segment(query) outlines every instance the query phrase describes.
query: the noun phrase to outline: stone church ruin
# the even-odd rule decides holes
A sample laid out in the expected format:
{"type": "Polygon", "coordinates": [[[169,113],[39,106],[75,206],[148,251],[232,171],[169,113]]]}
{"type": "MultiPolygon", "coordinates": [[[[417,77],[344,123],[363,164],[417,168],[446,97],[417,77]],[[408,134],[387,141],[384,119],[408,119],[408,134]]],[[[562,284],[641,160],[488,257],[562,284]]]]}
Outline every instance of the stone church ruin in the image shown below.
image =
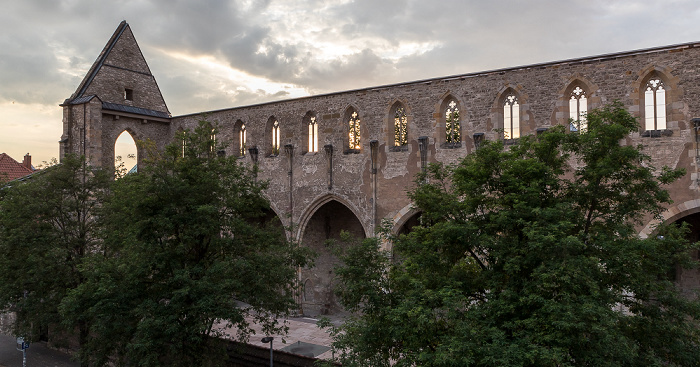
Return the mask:
{"type": "MultiPolygon", "coordinates": [[[[300,309],[308,315],[341,313],[333,294],[333,266],[336,260],[325,244],[328,239],[338,238],[342,229],[359,238],[372,236],[384,218],[391,222],[395,233],[410,231],[419,216],[404,191],[413,184],[414,176],[432,162],[454,163],[475,150],[482,141],[501,139],[515,142],[519,136],[538,133],[556,125],[565,125],[573,133],[585,130],[585,112],[618,99],[639,120],[639,131],[629,135],[621,144],[642,145],[656,167],[684,167],[688,173],[669,188],[674,202],[663,215],[665,222],[690,222],[694,241],[700,238],[700,189],[698,185],[699,140],[700,114],[700,43],[690,43],[379,86],[179,116],[172,116],[128,24],[122,21],[74,93],[63,104],[63,133],[60,140],[61,157],[69,153],[83,154],[96,166],[114,165],[115,140],[125,131],[136,140],[151,139],[160,148],[171,142],[178,130],[194,128],[204,113],[207,120],[220,124],[217,138],[229,142],[225,155],[238,156],[243,163],[260,166],[259,178],[270,181],[268,193],[274,217],[293,230],[287,235],[320,253],[314,268],[299,271],[300,309]]],[[[679,269],[676,279],[688,293],[700,289],[699,272],[679,269]]],[[[650,236],[656,223],[651,217],[639,235],[650,236]]]]}

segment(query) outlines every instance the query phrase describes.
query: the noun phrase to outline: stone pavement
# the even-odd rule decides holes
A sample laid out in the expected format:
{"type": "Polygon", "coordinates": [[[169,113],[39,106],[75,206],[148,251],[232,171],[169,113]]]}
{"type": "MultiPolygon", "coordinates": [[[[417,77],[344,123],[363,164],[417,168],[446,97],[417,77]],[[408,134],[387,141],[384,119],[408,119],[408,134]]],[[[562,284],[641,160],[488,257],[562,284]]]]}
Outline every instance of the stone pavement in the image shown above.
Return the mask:
{"type": "MultiPolygon", "coordinates": [[[[29,349],[27,349],[27,367],[79,367],[79,363],[71,360],[70,356],[64,353],[51,349],[47,348],[43,342],[40,342],[31,344],[29,349]]],[[[4,334],[0,334],[0,367],[22,367],[22,352],[16,350],[16,338],[4,334]]]]}
{"type": "MultiPolygon", "coordinates": [[[[330,347],[332,339],[327,332],[316,325],[317,319],[302,317],[289,317],[291,318],[277,320],[286,322],[289,328],[288,332],[285,336],[277,335],[268,335],[274,337],[273,346],[273,350],[279,350],[299,342],[312,344],[325,347],[330,347]]],[[[246,320],[251,323],[250,327],[255,331],[255,334],[250,336],[248,344],[266,347],[270,344],[262,343],[261,339],[267,335],[263,334],[262,329],[259,325],[253,324],[251,317],[246,320]]],[[[332,359],[332,351],[329,350],[319,355],[314,358],[325,359],[332,359]]],[[[230,328],[225,331],[230,335],[231,339],[235,339],[236,330],[230,328]]],[[[223,328],[225,324],[221,323],[218,325],[223,328]]]]}

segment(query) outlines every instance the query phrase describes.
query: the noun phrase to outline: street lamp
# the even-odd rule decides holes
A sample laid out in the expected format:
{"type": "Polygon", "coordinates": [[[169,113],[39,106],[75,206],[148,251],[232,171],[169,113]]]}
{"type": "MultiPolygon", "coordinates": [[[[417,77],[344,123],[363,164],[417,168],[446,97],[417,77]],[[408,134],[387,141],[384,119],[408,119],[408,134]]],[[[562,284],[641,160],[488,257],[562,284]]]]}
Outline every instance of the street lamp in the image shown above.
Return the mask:
{"type": "Polygon", "coordinates": [[[273,342],[274,338],[272,337],[265,337],[261,339],[262,343],[270,343],[270,367],[273,367],[273,342]]]}

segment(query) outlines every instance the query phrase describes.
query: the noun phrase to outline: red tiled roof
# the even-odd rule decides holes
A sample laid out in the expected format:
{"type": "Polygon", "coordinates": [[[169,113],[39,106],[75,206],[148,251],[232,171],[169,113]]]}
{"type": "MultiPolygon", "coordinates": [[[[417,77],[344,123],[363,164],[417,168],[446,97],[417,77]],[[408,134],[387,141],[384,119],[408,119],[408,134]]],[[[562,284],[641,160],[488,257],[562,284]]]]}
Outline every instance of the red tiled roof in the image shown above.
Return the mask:
{"type": "Polygon", "coordinates": [[[5,181],[10,181],[30,174],[34,172],[32,169],[26,167],[21,163],[18,162],[5,153],[0,153],[0,182],[5,181]]]}

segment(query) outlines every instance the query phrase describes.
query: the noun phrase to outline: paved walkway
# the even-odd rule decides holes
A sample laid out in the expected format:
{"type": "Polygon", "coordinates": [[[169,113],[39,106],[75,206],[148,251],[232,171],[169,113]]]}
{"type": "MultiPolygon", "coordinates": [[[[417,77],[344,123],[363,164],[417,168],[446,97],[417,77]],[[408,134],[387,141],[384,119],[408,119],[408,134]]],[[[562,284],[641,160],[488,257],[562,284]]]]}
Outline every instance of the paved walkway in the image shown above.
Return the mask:
{"type": "MultiPolygon", "coordinates": [[[[29,349],[27,349],[27,367],[80,367],[79,363],[71,360],[70,356],[64,353],[51,349],[47,348],[43,342],[40,342],[31,344],[29,349]]],[[[22,367],[22,352],[16,350],[16,338],[2,334],[0,334],[0,367],[22,367]]]]}

